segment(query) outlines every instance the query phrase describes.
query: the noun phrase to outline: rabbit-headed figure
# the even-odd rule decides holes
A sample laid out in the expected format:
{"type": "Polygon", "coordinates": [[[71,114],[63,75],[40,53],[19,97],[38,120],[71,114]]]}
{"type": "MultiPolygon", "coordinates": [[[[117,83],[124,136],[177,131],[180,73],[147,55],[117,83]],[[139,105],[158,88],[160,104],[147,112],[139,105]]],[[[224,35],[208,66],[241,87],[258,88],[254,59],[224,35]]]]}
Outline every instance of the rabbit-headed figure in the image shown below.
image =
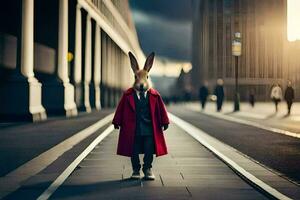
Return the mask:
{"type": "Polygon", "coordinates": [[[132,178],[139,178],[140,174],[139,172],[141,167],[139,159],[139,154],[141,153],[145,154],[144,159],[143,171],[146,179],[154,180],[154,176],[151,170],[153,158],[153,154],[160,156],[167,154],[167,149],[163,133],[163,130],[168,129],[169,120],[165,106],[159,93],[155,89],[151,88],[150,83],[148,78],[148,74],[153,64],[154,58],[154,53],[151,53],[147,58],[143,69],[140,69],[137,61],[133,54],[129,52],[130,63],[135,76],[135,81],[132,87],[125,91],[118,105],[112,122],[115,128],[120,130],[117,153],[119,155],[131,157],[131,159],[133,170],[132,178]]]}

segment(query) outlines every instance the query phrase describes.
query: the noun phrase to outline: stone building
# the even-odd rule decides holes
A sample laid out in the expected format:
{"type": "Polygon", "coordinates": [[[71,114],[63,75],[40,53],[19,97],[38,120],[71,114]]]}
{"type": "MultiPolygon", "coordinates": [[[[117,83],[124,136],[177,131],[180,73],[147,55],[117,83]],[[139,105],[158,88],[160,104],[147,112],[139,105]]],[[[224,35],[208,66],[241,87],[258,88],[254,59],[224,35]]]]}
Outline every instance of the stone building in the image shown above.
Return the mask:
{"type": "Polygon", "coordinates": [[[233,98],[235,79],[234,59],[232,55],[232,42],[235,32],[240,32],[242,37],[242,55],[239,59],[239,78],[241,99],[246,101],[249,90],[254,89],[258,100],[269,100],[270,89],[274,83],[280,83],[284,89],[287,80],[292,80],[296,89],[297,98],[300,97],[299,77],[300,61],[299,57],[300,51],[299,44],[287,42],[287,0],[269,0],[265,1],[255,0],[193,0],[193,51],[192,62],[193,66],[192,79],[194,86],[199,87],[204,80],[208,81],[211,88],[215,85],[216,79],[220,78],[224,79],[227,97],[229,99],[233,98]]]}
{"type": "Polygon", "coordinates": [[[11,120],[24,119],[36,121],[45,119],[47,115],[58,114],[68,116],[75,116],[79,110],[89,112],[94,108],[98,110],[102,107],[110,107],[115,106],[123,90],[131,85],[134,78],[132,74],[127,55],[128,51],[132,51],[138,59],[144,61],[144,56],[139,45],[138,40],[127,0],[10,0],[1,2],[0,13],[0,120],[11,120]]]}

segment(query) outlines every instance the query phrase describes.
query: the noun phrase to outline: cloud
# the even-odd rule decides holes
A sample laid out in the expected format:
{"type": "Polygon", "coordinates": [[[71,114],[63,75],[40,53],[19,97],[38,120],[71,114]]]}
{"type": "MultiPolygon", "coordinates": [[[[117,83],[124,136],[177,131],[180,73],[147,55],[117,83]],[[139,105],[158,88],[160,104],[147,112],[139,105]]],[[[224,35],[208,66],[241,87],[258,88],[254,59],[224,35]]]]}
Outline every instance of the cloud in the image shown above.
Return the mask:
{"type": "Polygon", "coordinates": [[[146,54],[150,52],[155,51],[158,55],[175,59],[180,60],[184,60],[189,61],[191,56],[191,44],[192,24],[191,20],[176,20],[164,17],[160,15],[156,15],[152,13],[147,13],[136,9],[132,9],[132,12],[140,42],[142,47],[146,54]]]}
{"type": "Polygon", "coordinates": [[[192,0],[130,0],[130,4],[132,9],[142,11],[146,13],[161,17],[166,19],[178,21],[188,21],[191,19],[192,15],[192,0]]]}

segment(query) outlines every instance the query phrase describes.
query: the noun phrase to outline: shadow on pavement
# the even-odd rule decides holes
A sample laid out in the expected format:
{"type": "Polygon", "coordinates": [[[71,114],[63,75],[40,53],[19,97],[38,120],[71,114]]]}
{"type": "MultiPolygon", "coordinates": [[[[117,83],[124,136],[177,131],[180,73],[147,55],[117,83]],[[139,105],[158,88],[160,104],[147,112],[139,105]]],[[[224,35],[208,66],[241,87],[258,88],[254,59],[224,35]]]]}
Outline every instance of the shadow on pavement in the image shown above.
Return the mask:
{"type": "Polygon", "coordinates": [[[136,190],[140,189],[141,185],[141,180],[135,180],[128,178],[129,179],[118,180],[114,180],[102,181],[97,183],[89,184],[75,184],[69,183],[60,187],[53,195],[50,199],[80,198],[84,199],[88,197],[95,197],[103,199],[112,198],[121,199],[125,193],[130,192],[128,191],[133,192],[132,190],[136,190]]]}

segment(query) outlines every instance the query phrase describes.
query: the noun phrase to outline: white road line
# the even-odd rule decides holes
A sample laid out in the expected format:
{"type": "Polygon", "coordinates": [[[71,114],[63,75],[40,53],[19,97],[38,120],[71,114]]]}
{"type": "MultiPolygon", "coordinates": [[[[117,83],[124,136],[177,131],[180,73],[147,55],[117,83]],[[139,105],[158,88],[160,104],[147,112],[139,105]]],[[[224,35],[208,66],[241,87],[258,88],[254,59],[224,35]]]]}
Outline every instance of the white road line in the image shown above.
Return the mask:
{"type": "Polygon", "coordinates": [[[85,150],[68,166],[63,172],[60,176],[58,176],[56,180],[39,196],[37,200],[47,200],[58,188],[58,187],[62,185],[63,183],[74,170],[80,163],[95,147],[97,145],[107,136],[111,133],[114,129],[113,125],[111,125],[101,133],[85,150]]]}
{"type": "Polygon", "coordinates": [[[75,134],[71,137],[67,139],[48,150],[36,157],[19,167],[15,170],[5,176],[0,178],[0,199],[15,191],[21,186],[23,181],[45,169],[48,165],[55,161],[57,158],[77,144],[81,141],[89,136],[94,133],[105,125],[111,122],[113,117],[113,113],[109,115],[90,126],[75,134]],[[8,183],[14,183],[12,184],[6,184],[8,183]]]}
{"type": "Polygon", "coordinates": [[[196,127],[189,123],[170,113],[169,112],[169,116],[171,120],[172,121],[178,126],[184,130],[203,145],[210,150],[228,165],[238,172],[240,174],[249,181],[256,185],[258,187],[272,196],[278,199],[283,200],[290,200],[292,199],[288,197],[269,185],[257,178],[253,175],[240,166],[235,162],[225,155],[219,151],[211,145],[210,145],[208,141],[201,136],[205,135],[209,135],[208,134],[196,127]]]}

